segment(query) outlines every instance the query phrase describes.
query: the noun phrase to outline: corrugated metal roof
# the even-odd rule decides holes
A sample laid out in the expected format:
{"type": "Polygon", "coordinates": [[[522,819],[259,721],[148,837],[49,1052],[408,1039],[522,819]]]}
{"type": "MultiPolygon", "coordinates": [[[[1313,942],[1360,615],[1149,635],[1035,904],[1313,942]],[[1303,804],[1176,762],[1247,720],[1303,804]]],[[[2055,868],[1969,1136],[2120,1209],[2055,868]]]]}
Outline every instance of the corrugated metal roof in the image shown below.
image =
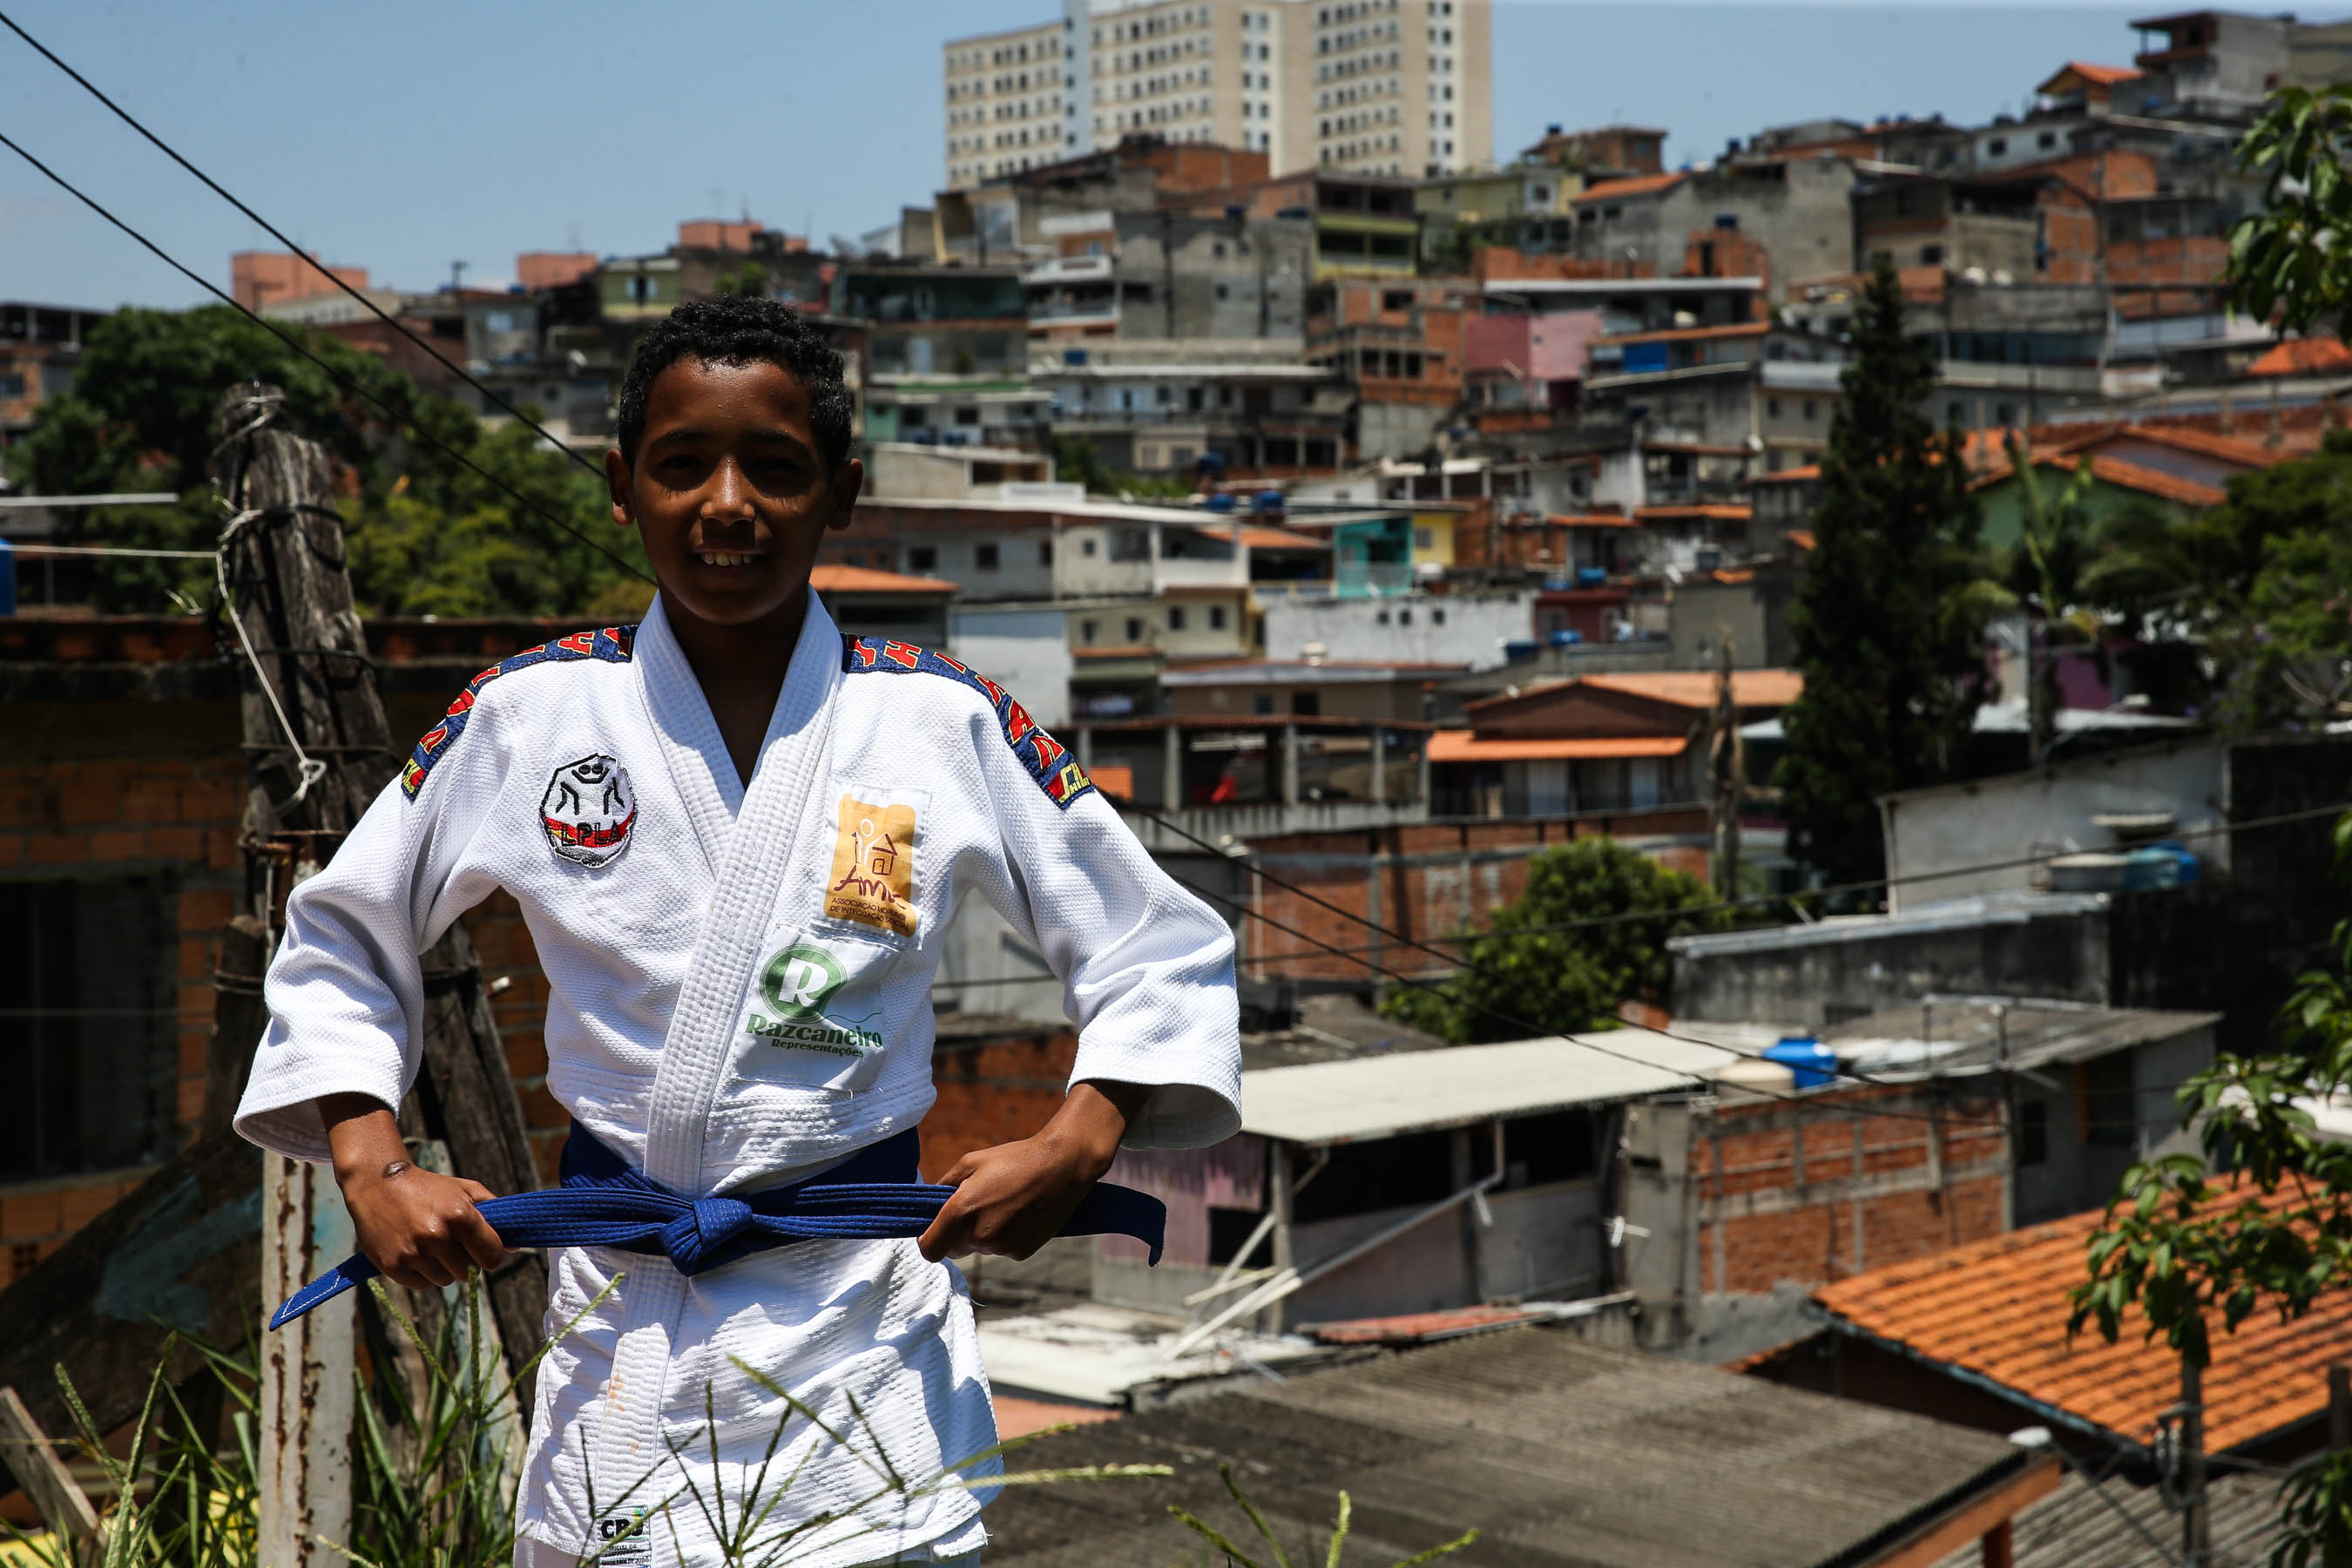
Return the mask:
{"type": "Polygon", "coordinates": [[[1351,1562],[1393,1562],[1476,1527],[1482,1539],[1461,1561],[1544,1568],[1793,1568],[1870,1561],[1896,1538],[2047,1460],[1992,1436],[1873,1405],[1811,1394],[1700,1365],[1587,1342],[1559,1330],[1523,1327],[1217,1394],[1046,1440],[1018,1456],[1019,1466],[1160,1463],[1174,1468],[1170,1479],[1013,1489],[988,1510],[990,1568],[1095,1568],[1192,1560],[1199,1542],[1165,1512],[1180,1503],[1247,1542],[1258,1539],[1223,1495],[1214,1467],[1222,1458],[1286,1544],[1326,1538],[1339,1489],[1352,1494],[1351,1562]]]}
{"type": "Polygon", "coordinates": [[[1717,1074],[1740,1058],[1723,1047],[1681,1040],[1637,1027],[1574,1037],[1557,1037],[1264,1069],[1243,1074],[1244,1131],[1305,1143],[1341,1142],[1459,1125],[1567,1107],[1616,1101],[1692,1086],[1694,1078],[1717,1074]]]}
{"type": "MultiPolygon", "coordinates": [[[[2074,1473],[2052,1494],[2032,1503],[2015,1516],[2012,1528],[2013,1568],[2177,1568],[2182,1520],[2156,1489],[2115,1479],[2095,1485],[2074,1473]]],[[[2216,1479],[2207,1489],[2211,1553],[2205,1561],[2209,1568],[2252,1568],[2265,1560],[2268,1545],[2279,1531],[2277,1480],[2266,1476],[2241,1473],[2216,1479]]],[[[1980,1545],[1974,1542],[1939,1560],[1933,1568],[1982,1568],[1980,1545]]]]}
{"type": "MultiPolygon", "coordinates": [[[[1822,1288],[1811,1298],[1842,1330],[1891,1345],[1913,1359],[2001,1389],[2054,1419],[2141,1445],[2152,1441],[2158,1415],[2179,1399],[2179,1358],[2161,1339],[2147,1342],[2145,1318],[2128,1312],[2115,1345],[2090,1330],[2068,1342],[2069,1289],[2088,1278],[2084,1247],[2103,1215],[2094,1211],[1874,1270],[1822,1288]]],[[[2352,1356],[2352,1292],[2325,1292],[2307,1314],[2288,1323],[2260,1310],[2230,1334],[2214,1328],[2212,1362],[2204,1374],[2207,1438],[2211,1452],[2229,1450],[2326,1410],[2326,1364],[2352,1356]]]]}

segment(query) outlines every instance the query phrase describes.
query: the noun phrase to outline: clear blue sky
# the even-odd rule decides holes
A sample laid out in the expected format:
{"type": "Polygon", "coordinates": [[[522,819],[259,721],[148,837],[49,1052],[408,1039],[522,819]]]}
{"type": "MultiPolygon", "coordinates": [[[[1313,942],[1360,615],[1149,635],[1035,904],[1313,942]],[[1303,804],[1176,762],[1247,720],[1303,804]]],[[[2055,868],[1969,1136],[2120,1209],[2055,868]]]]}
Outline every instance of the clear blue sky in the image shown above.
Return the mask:
{"type": "MultiPolygon", "coordinates": [[[[256,0],[230,10],[197,0],[0,0],[10,15],[304,246],[398,287],[430,288],[464,258],[469,282],[503,283],[518,251],[579,247],[610,255],[659,249],[682,217],[740,212],[795,232],[856,234],[926,200],[942,176],[939,45],[945,37],[1047,17],[1055,0],[382,0],[373,5],[256,0]]],[[[1496,153],[1507,157],[1553,121],[1573,126],[1626,120],[1668,128],[1672,162],[1710,157],[1729,137],[1802,119],[1912,112],[1979,121],[2025,101],[2033,84],[2067,58],[2127,64],[2141,5],[1612,4],[1496,0],[1496,153]]],[[[268,247],[268,237],[182,174],[14,37],[0,33],[0,127],[218,283],[232,250],[268,247]]],[[[0,150],[0,298],[92,307],[194,302],[199,293],[0,150]]]]}

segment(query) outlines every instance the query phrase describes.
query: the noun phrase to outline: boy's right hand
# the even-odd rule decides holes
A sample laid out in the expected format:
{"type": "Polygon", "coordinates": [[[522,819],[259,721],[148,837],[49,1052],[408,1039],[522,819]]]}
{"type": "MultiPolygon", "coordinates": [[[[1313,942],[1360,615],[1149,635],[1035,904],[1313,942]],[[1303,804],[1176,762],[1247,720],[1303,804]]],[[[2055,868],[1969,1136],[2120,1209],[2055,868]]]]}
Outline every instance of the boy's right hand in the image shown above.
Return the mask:
{"type": "Polygon", "coordinates": [[[413,1165],[391,1110],[363,1095],[332,1095],[318,1101],[333,1156],[335,1174],[354,1224],[360,1249],[389,1280],[412,1289],[439,1287],[461,1281],[473,1268],[494,1268],[508,1251],[475,1205],[494,1195],[478,1183],[426,1171],[413,1165]]]}

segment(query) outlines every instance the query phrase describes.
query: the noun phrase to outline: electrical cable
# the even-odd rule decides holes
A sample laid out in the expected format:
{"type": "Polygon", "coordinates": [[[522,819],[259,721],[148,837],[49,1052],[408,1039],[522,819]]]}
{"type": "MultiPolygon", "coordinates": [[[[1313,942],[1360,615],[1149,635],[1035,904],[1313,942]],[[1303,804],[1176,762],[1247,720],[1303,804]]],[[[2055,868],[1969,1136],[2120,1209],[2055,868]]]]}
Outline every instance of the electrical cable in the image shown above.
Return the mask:
{"type": "Polygon", "coordinates": [[[578,540],[628,574],[648,582],[655,581],[645,570],[553,513],[545,510],[520,490],[430,432],[411,414],[404,414],[325,360],[276,323],[267,320],[164,251],[162,247],[65,178],[6,134],[0,132],[0,142],[74,198],[177,272],[271,333],[339,384],[377,408],[395,423],[517,501],[528,511],[578,540]]]}
{"type": "Polygon", "coordinates": [[[602,468],[439,352],[432,343],[381,308],[362,291],[324,266],[284,233],[192,163],[29,33],[5,12],[0,12],[0,22],[160,151],[381,321],[397,331],[499,408],[532,430],[601,480],[602,468]]]}
{"type": "MultiPolygon", "coordinates": [[[[1601,928],[1656,920],[1670,920],[1724,910],[1793,903],[1851,892],[1863,892],[2042,865],[2082,851],[2063,849],[2001,860],[1781,893],[1755,895],[1664,910],[1622,911],[1616,914],[1523,927],[1507,931],[1471,932],[1461,936],[1428,938],[1428,942],[1454,946],[1601,928]]],[[[2183,830],[2171,836],[2179,840],[2232,836],[2242,832],[2352,812],[2352,799],[2235,823],[2220,823],[2183,830]]],[[[1226,849],[1177,828],[1171,830],[1224,858],[1232,858],[1226,849]]],[[[1341,950],[1345,957],[1381,950],[1369,947],[1341,950]]],[[[1252,874],[1284,886],[1275,876],[1253,866],[1252,874]]],[[[1338,911],[1369,925],[1362,918],[1343,910],[1338,911]]],[[[1165,816],[1154,819],[1168,826],[1165,816]]]]}
{"type": "MultiPolygon", "coordinates": [[[[1665,1071],[1688,1080],[1711,1093],[1718,1091],[1718,1082],[1691,1069],[1666,1067],[1659,1062],[1601,1046],[1588,1038],[1558,1033],[1486,1003],[1474,1001],[1466,1004],[1489,1016],[1525,1032],[1527,1038],[1560,1038],[1566,1043],[1653,1071],[1665,1071]]],[[[1260,912],[1243,900],[1212,890],[1170,871],[1171,879],[1197,896],[1228,906],[1235,911],[1338,955],[1348,957],[1370,971],[1413,989],[1437,995],[1436,988],[1363,958],[1357,957],[1260,912]]],[[[1948,1125],[1946,1119],[1927,1113],[1828,1103],[1823,1108],[1856,1119],[1885,1118],[1948,1125]]],[[[1792,1103],[1824,1104],[1798,1095],[1745,1084],[1736,1087],[1762,1098],[1792,1103]]],[[[1651,1030],[1650,1032],[1743,1058],[1750,1055],[1722,1044],[1651,1030]]],[[[1912,1088],[1909,1084],[1877,1083],[1876,1087],[1912,1088]]]]}

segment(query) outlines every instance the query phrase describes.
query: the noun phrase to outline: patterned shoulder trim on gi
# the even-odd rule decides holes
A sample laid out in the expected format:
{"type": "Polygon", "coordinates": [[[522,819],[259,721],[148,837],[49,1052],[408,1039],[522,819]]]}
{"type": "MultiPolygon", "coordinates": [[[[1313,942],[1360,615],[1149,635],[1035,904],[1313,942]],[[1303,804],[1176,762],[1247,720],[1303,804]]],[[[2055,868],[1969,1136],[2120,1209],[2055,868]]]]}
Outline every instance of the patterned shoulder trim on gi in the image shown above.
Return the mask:
{"type": "Polygon", "coordinates": [[[441,722],[420,738],[402,773],[402,790],[410,800],[416,796],[437,761],[461,737],[481,689],[495,679],[537,664],[593,659],[624,664],[632,660],[636,625],[579,631],[512,655],[478,675],[453,701],[441,722]]]}
{"type": "Polygon", "coordinates": [[[878,637],[856,638],[844,635],[844,669],[846,673],[924,673],[952,679],[985,696],[993,708],[1007,743],[1025,769],[1056,806],[1065,809],[1095,787],[1075,758],[1026,714],[1025,710],[1001,686],[949,656],[896,640],[878,637]]]}

